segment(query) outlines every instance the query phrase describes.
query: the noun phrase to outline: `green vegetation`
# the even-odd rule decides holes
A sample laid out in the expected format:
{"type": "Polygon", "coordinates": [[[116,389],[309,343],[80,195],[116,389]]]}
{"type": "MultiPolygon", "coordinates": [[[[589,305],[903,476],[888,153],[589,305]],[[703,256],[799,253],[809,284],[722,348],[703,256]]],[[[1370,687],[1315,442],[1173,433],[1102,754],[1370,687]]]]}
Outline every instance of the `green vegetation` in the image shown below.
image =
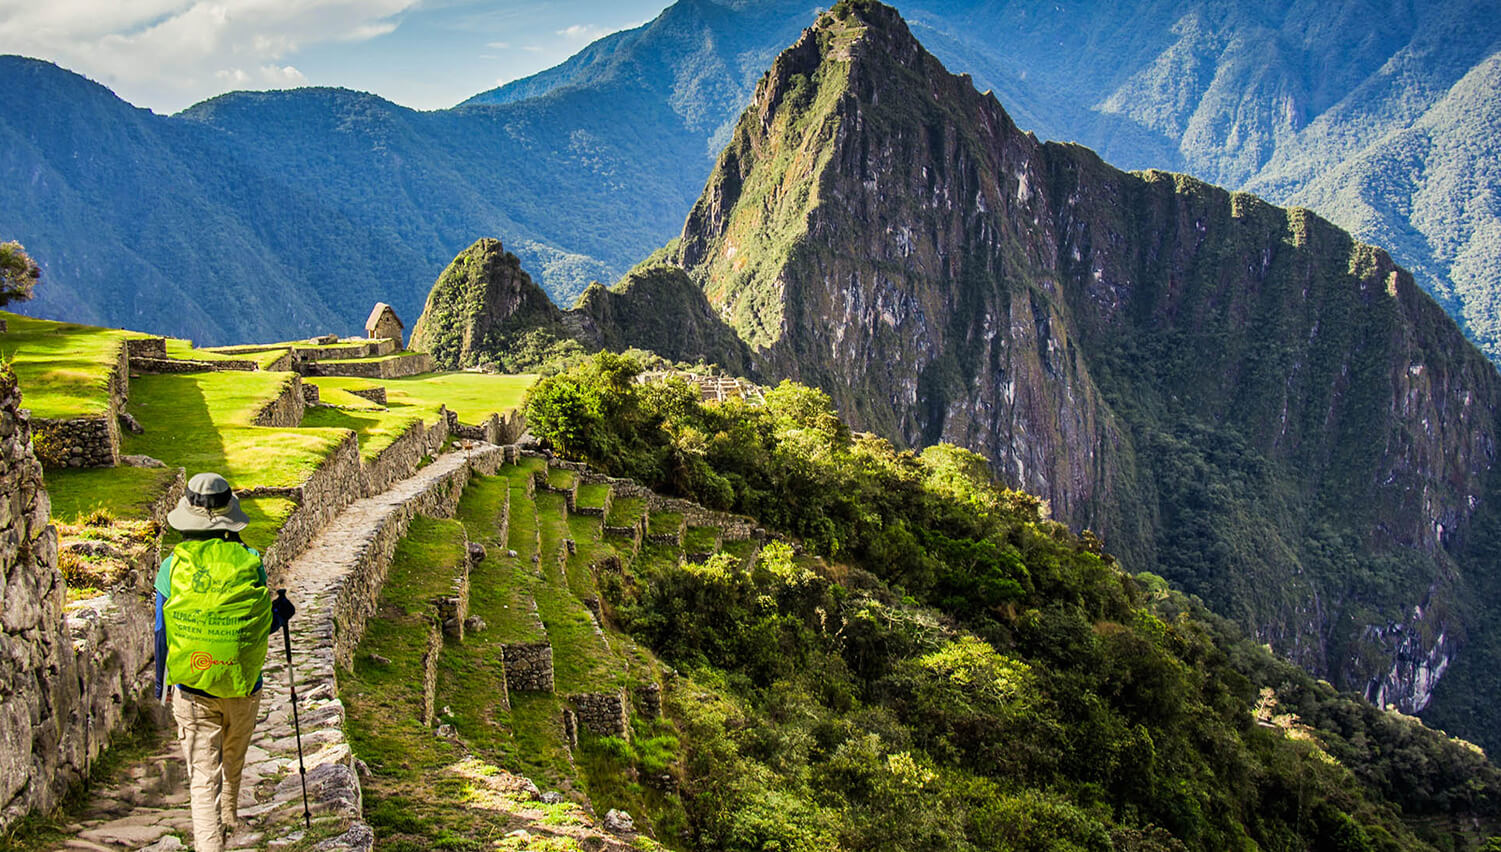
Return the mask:
{"type": "Polygon", "coordinates": [[[40,269],[25,251],[20,243],[13,241],[0,243],[0,307],[15,301],[25,301],[33,297],[35,285],[40,277],[40,269]]]}
{"type": "MultiPolygon", "coordinates": [[[[1482,756],[1430,730],[1340,694],[1274,657],[1155,577],[1124,575],[1093,539],[1043,519],[1036,498],[995,487],[983,458],[942,444],[916,456],[850,432],[818,391],[786,383],[767,394],[766,406],[701,405],[686,387],[636,385],[629,362],[602,354],[589,363],[537,383],[528,404],[552,406],[546,440],[565,435],[575,459],[714,505],[755,515],[768,526],[796,535],[836,564],[796,558],[780,543],[764,547],[750,570],[728,552],[700,564],[678,564],[676,550],[650,544],[602,589],[616,620],[682,673],[667,702],[683,759],[683,801],[697,846],[724,849],[1113,848],[1320,848],[1391,849],[1473,842],[1461,815],[1491,814],[1501,794],[1501,775],[1482,756]],[[1257,726],[1252,711],[1269,693],[1278,704],[1276,725],[1257,726]],[[1454,815],[1447,829],[1423,820],[1432,815],[1454,815]]],[[[629,758],[619,746],[601,742],[599,761],[629,758]]]]}
{"type": "Polygon", "coordinates": [[[74,521],[100,509],[119,519],[146,519],[149,507],[166,489],[176,475],[176,468],[139,468],[122,466],[110,468],[48,470],[44,475],[51,502],[52,516],[57,521],[74,521]]]}
{"type": "Polygon", "coordinates": [[[260,408],[275,398],[295,375],[286,373],[240,372],[212,372],[187,374],[144,375],[132,381],[130,411],[144,427],[144,434],[122,436],[123,452],[153,456],[172,466],[182,466],[193,472],[207,470],[220,472],[238,489],[256,485],[281,486],[299,485],[348,434],[339,429],[278,429],[248,425],[260,408]]]}
{"type": "Polygon", "coordinates": [[[646,505],[644,499],[637,497],[614,498],[606,520],[606,524],[619,527],[630,526],[638,522],[646,511],[646,505]]]}
{"type": "MultiPolygon", "coordinates": [[[[350,705],[351,741],[375,776],[366,789],[366,814],[385,848],[488,848],[523,811],[535,831],[582,825],[585,813],[575,804],[540,806],[519,792],[510,773],[525,774],[547,788],[587,791],[596,808],[631,806],[651,825],[638,786],[591,760],[587,745],[575,761],[564,742],[561,721],[564,694],[638,684],[658,678],[653,662],[625,636],[604,637],[581,602],[580,593],[592,595],[586,560],[615,552],[599,541],[598,519],[566,518],[563,496],[544,492],[528,499],[525,486],[542,468],[541,459],[527,459],[524,465],[507,465],[496,476],[471,479],[453,521],[416,518],[397,552],[380,606],[357,656],[354,682],[342,693],[350,705]],[[445,589],[462,558],[464,537],[484,545],[488,555],[470,570],[470,613],[486,623],[462,642],[448,638],[439,657],[436,705],[456,733],[452,740],[438,739],[415,722],[415,708],[420,706],[420,652],[428,625],[419,617],[426,600],[445,589]],[[504,643],[549,641],[553,649],[557,694],[510,692],[507,707],[498,664],[504,643]],[[574,539],[580,552],[564,561],[564,538],[574,539]],[[504,538],[498,521],[510,517],[504,538]],[[454,776],[465,782],[457,787],[446,781],[454,776]]],[[[672,761],[669,733],[647,749],[642,765],[658,767],[672,761]]],[[[655,794],[665,814],[673,811],[665,796],[655,794]]]]}
{"type": "Polygon", "coordinates": [[[578,487],[575,499],[575,505],[588,508],[604,508],[609,494],[609,485],[602,483],[595,484],[583,484],[578,487]]]}
{"type": "Polygon", "coordinates": [[[117,363],[125,340],[141,335],[77,324],[33,319],[15,314],[0,312],[9,329],[0,338],[0,353],[12,366],[23,394],[23,403],[35,417],[66,418],[101,414],[109,408],[109,373],[117,363]]]}
{"type": "Polygon", "coordinates": [[[684,536],[684,550],[688,553],[700,553],[711,552],[718,549],[721,543],[722,535],[720,528],[716,527],[688,527],[684,536]]]}
{"type": "MultiPolygon", "coordinates": [[[[320,387],[320,394],[334,391],[382,386],[386,387],[388,406],[394,411],[408,410],[430,421],[440,405],[456,413],[462,422],[474,424],[480,422],[492,413],[503,413],[520,406],[526,390],[537,378],[527,374],[505,375],[468,372],[441,372],[412,377],[380,380],[340,377],[319,377],[307,380],[320,387]]],[[[337,398],[330,394],[326,401],[335,402],[337,398]]],[[[339,404],[344,404],[342,397],[338,397],[339,404]]]]}
{"type": "Polygon", "coordinates": [[[227,353],[214,350],[195,348],[192,341],[182,339],[166,338],[166,349],[168,356],[172,358],[201,361],[250,361],[255,363],[263,370],[267,369],[289,352],[286,348],[259,349],[242,353],[227,353]]]}
{"type": "Polygon", "coordinates": [[[422,313],[412,330],[411,348],[430,353],[440,368],[451,370],[476,366],[491,366],[509,374],[534,369],[543,363],[583,352],[563,326],[561,312],[523,270],[517,257],[504,249],[499,240],[482,238],[459,254],[445,268],[429,292],[422,313]]]}
{"type": "Polygon", "coordinates": [[[306,409],[301,426],[307,428],[349,429],[355,433],[360,443],[360,452],[363,459],[372,460],[423,418],[410,411],[390,410],[365,411],[318,407],[306,409]]]}
{"type": "Polygon", "coordinates": [[[576,472],[563,468],[550,468],[547,473],[547,481],[550,488],[563,491],[571,489],[577,484],[578,478],[576,472]]]}
{"type": "Polygon", "coordinates": [[[684,529],[684,518],[681,513],[671,512],[652,512],[648,518],[647,535],[676,535],[684,529]]]}

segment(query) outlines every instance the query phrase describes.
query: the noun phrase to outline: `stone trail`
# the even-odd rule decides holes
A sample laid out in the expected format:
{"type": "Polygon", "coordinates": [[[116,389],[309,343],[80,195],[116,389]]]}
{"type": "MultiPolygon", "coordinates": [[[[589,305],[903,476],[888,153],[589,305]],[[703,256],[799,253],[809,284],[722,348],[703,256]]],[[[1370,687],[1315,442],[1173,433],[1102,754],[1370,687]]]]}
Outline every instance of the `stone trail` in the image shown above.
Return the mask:
{"type": "MultiPolygon", "coordinates": [[[[445,454],[382,493],[350,504],[316,536],[311,546],[271,580],[273,587],[284,586],[299,609],[290,626],[309,799],[314,820],[311,836],[304,835],[297,754],[281,636],[273,636],[265,670],[260,718],[247,757],[240,802],[241,825],[227,848],[252,849],[311,845],[319,849],[370,849],[374,835],[361,819],[361,796],[355,761],[343,733],[344,708],[337,696],[334,675],[337,656],[352,653],[367,612],[382,581],[391,552],[416,512],[449,514],[472,466],[493,472],[504,456],[501,447],[489,445],[445,454]]],[[[188,810],[185,766],[167,713],[163,712],[160,741],[148,759],[125,771],[112,786],[92,790],[78,822],[68,827],[69,836],[57,850],[181,849],[191,846],[191,818],[188,810]]]]}

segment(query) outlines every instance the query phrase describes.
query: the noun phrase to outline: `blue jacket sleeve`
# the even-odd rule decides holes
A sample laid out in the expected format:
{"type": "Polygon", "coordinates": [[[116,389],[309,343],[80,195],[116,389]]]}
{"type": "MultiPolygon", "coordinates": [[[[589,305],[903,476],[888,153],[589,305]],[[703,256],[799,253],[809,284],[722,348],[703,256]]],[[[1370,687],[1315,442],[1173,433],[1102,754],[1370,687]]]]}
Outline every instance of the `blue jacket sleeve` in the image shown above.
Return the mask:
{"type": "Polygon", "coordinates": [[[155,594],[155,671],[156,679],[155,694],[158,699],[162,698],[165,686],[166,668],[167,644],[164,620],[164,604],[166,600],[165,596],[158,590],[155,594]]]}

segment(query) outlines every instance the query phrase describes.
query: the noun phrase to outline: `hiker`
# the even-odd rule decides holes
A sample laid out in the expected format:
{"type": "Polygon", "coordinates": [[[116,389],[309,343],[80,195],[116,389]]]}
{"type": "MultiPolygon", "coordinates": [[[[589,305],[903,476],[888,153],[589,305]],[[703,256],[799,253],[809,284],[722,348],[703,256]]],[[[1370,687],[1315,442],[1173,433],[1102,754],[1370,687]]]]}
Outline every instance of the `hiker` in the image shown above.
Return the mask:
{"type": "Polygon", "coordinates": [[[242,542],[239,534],[249,523],[226,479],[215,473],[198,473],[187,483],[186,492],[166,520],[184,538],[162,563],[155,582],[156,696],[161,699],[176,687],[172,708],[188,769],[196,852],[220,852],[238,824],[237,809],[244,759],[258,715],[263,668],[270,634],[283,626],[296,610],[283,596],[273,604],[260,554],[242,542]]]}

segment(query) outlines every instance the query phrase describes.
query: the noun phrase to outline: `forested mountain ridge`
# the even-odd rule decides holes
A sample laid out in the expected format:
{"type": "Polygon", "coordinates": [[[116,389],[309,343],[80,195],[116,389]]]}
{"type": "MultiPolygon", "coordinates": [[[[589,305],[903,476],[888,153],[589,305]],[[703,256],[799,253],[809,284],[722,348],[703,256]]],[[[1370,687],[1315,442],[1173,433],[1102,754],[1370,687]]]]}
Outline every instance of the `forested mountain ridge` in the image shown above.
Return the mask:
{"type": "Polygon", "coordinates": [[[1493,468],[1501,387],[1494,369],[1392,259],[1304,210],[1286,210],[1179,175],[1119,172],[1081,147],[1041,142],[1018,129],[996,100],[943,69],[888,6],[858,4],[821,19],[766,74],[667,258],[682,265],[752,352],[753,370],[765,379],[792,378],[825,389],[851,424],[913,447],[945,440],[984,453],[1004,481],[1047,498],[1057,518],[1099,531],[1128,567],[1158,570],[1315,673],[1484,742],[1489,741],[1496,598],[1493,468]]]}
{"type": "MultiPolygon", "coordinates": [[[[0,63],[4,104],[0,168],[14,179],[0,186],[0,232],[31,247],[53,282],[27,310],[195,336],[205,342],[355,329],[373,298],[394,303],[404,318],[417,314],[427,285],[456,253],[482,235],[497,234],[521,257],[556,302],[567,307],[591,279],[612,280],[676,231],[765,65],[812,19],[815,4],[683,0],[645,26],[605,38],[556,68],[472,98],[456,109],[421,114],[357,92],[228,94],[170,119],[136,110],[66,72],[13,59],[0,63]],[[43,135],[24,117],[51,112],[70,128],[43,135]],[[179,311],[179,291],[211,303],[179,311]],[[114,136],[92,132],[123,121],[135,129],[114,136]],[[129,199],[150,199],[144,215],[129,199]]],[[[1488,1],[1311,3],[1291,0],[1225,5],[1200,0],[1031,3],[917,1],[903,6],[918,35],[947,65],[994,89],[1021,126],[1045,138],[1080,141],[1120,166],[1181,169],[1282,202],[1304,203],[1395,254],[1487,350],[1495,345],[1494,270],[1501,267],[1494,185],[1494,90],[1469,78],[1501,45],[1501,18],[1488,1]],[[1491,109],[1460,112],[1417,164],[1409,151],[1395,181],[1389,167],[1333,170],[1348,159],[1389,157],[1388,135],[1412,132],[1467,89],[1491,109]]]]}

